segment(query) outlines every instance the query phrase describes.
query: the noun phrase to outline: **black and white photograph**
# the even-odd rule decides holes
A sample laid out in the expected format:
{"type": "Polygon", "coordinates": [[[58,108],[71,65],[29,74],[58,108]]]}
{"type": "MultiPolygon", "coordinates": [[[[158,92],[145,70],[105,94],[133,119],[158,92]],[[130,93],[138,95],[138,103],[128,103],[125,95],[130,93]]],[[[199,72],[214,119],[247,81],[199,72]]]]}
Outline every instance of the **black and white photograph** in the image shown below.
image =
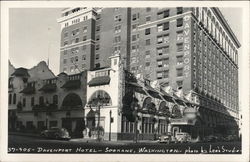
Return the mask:
{"type": "MultiPolygon", "coordinates": [[[[112,156],[117,161],[134,161],[133,156],[140,156],[140,161],[202,161],[202,159],[188,159],[184,156],[197,155],[208,157],[204,161],[248,161],[249,143],[249,80],[249,38],[246,38],[249,33],[249,2],[213,3],[209,2],[205,3],[172,2],[154,3],[149,1],[139,2],[134,6],[130,1],[122,3],[117,1],[113,3],[95,1],[91,2],[78,1],[77,4],[47,2],[47,4],[36,2],[25,3],[9,2],[3,3],[1,37],[2,42],[1,59],[1,110],[1,135],[6,134],[3,140],[7,147],[1,147],[6,161],[22,161],[11,157],[26,155],[26,161],[30,161],[29,155],[39,156],[38,161],[46,161],[45,156],[53,155],[65,157],[70,156],[83,158],[89,156],[96,157],[100,161],[112,161],[112,156]],[[105,155],[111,156],[105,160],[105,155]]],[[[87,157],[84,161],[92,161],[87,157]]]]}

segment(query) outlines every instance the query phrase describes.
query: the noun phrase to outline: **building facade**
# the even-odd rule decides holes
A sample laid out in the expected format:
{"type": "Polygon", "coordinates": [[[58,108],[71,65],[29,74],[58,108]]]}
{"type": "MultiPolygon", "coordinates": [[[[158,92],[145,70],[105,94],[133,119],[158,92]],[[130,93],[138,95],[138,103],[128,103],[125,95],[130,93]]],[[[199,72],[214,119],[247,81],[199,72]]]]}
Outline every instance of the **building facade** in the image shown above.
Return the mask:
{"type": "MultiPolygon", "coordinates": [[[[64,9],[62,18],[58,19],[68,21],[58,21],[61,23],[62,31],[69,29],[69,33],[73,33],[77,26],[73,23],[80,24],[79,30],[86,29],[83,24],[89,21],[96,22],[91,24],[86,33],[92,34],[94,50],[88,54],[90,59],[86,61],[92,64],[88,68],[104,67],[110,64],[108,57],[116,54],[120,55],[125,68],[136,75],[140,75],[153,81],[158,80],[160,85],[164,87],[171,87],[176,90],[181,88],[186,95],[191,91],[195,91],[200,97],[201,112],[206,120],[208,125],[212,130],[219,125],[223,125],[229,120],[236,120],[237,124],[239,119],[238,114],[239,109],[238,98],[238,48],[240,48],[240,44],[224,17],[218,8],[214,8],[200,7],[196,8],[192,7],[188,8],[179,7],[173,8],[146,8],[87,8],[77,9],[78,13],[72,8],[64,9]],[[92,16],[88,16],[88,21],[84,22],[83,14],[92,13],[92,16]],[[217,119],[224,119],[218,123],[217,119]],[[79,16],[78,23],[76,21],[79,16]]],[[[66,64],[63,64],[61,59],[60,68],[62,72],[63,67],[72,68],[66,64]]],[[[62,35],[62,53],[65,47],[63,43],[64,38],[62,35]]],[[[83,54],[80,51],[78,58],[83,54]]],[[[78,36],[82,37],[81,31],[78,36]]],[[[82,66],[79,63],[78,67],[82,66]]]]}
{"type": "Polygon", "coordinates": [[[38,133],[45,129],[53,127],[63,127],[67,129],[73,137],[82,137],[82,131],[84,128],[84,113],[81,108],[86,104],[86,72],[82,72],[74,75],[68,75],[65,73],[60,73],[57,77],[52,73],[45,62],[40,62],[38,65],[30,69],[20,68],[15,69],[10,63],[10,68],[14,72],[9,77],[9,131],[16,131],[38,133]]]}

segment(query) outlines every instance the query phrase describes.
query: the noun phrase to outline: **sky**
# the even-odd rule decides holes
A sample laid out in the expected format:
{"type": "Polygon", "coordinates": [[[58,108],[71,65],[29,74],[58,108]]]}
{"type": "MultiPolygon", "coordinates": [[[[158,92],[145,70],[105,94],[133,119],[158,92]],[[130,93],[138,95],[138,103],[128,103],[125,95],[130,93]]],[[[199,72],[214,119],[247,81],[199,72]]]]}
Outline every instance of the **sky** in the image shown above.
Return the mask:
{"type": "MultiPolygon", "coordinates": [[[[11,62],[14,66],[16,68],[20,67],[31,68],[36,65],[41,61],[46,61],[47,63],[49,57],[49,67],[56,75],[59,74],[60,50],[60,26],[57,21],[61,14],[61,8],[27,8],[14,8],[10,9],[9,18],[9,58],[11,62]]],[[[222,12],[235,34],[238,38],[241,43],[242,41],[242,32],[241,28],[242,24],[242,20],[240,19],[242,12],[240,8],[220,8],[222,12]]]]}

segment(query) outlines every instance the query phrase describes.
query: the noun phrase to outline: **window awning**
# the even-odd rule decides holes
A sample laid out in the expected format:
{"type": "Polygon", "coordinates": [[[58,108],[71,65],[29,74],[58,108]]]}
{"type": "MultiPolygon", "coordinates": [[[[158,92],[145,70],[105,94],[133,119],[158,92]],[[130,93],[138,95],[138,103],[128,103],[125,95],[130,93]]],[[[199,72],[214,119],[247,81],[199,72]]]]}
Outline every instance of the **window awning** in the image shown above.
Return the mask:
{"type": "Polygon", "coordinates": [[[146,94],[146,93],[143,89],[143,87],[136,82],[126,82],[126,84],[130,87],[132,87],[135,91],[139,93],[146,94]]]}
{"type": "Polygon", "coordinates": [[[55,91],[57,87],[56,84],[45,84],[41,89],[40,87],[39,91],[50,92],[51,92],[55,91]]]}
{"type": "Polygon", "coordinates": [[[154,97],[161,99],[160,95],[159,94],[155,89],[148,85],[145,85],[146,90],[154,97]]]}
{"type": "Polygon", "coordinates": [[[95,86],[106,85],[110,83],[110,77],[108,76],[99,76],[101,77],[96,77],[94,78],[90,81],[89,81],[88,85],[91,87],[95,86]]]}
{"type": "Polygon", "coordinates": [[[75,89],[80,88],[81,83],[80,80],[70,80],[66,82],[61,88],[71,89],[75,89]]]}
{"type": "Polygon", "coordinates": [[[21,92],[20,90],[20,93],[29,94],[34,94],[35,92],[35,88],[33,87],[28,87],[24,88],[21,92]]]}

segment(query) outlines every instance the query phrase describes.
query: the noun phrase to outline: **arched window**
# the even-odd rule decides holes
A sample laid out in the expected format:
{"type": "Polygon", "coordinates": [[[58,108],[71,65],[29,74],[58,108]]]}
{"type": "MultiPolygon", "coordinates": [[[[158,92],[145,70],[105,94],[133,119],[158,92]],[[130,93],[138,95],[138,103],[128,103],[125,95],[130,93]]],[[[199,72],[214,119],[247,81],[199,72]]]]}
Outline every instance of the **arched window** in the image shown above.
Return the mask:
{"type": "Polygon", "coordinates": [[[152,113],[156,113],[156,105],[152,102],[152,98],[148,97],[144,100],[142,108],[143,113],[144,112],[152,113]]]}
{"type": "Polygon", "coordinates": [[[53,98],[53,104],[56,105],[58,104],[58,95],[54,95],[53,98]]]}
{"type": "Polygon", "coordinates": [[[67,95],[64,99],[62,105],[62,107],[69,108],[77,108],[82,107],[82,101],[79,95],[78,95],[74,93],[71,93],[67,95]]]}
{"type": "Polygon", "coordinates": [[[108,106],[112,105],[112,101],[110,96],[107,92],[102,90],[97,90],[99,91],[94,92],[90,98],[88,103],[91,105],[95,106],[99,103],[98,102],[102,105],[104,106],[108,106]]]}
{"type": "Polygon", "coordinates": [[[14,92],[13,99],[13,104],[16,104],[16,94],[14,92]]]}
{"type": "Polygon", "coordinates": [[[13,103],[12,102],[12,94],[9,94],[9,104],[13,103]]]}
{"type": "Polygon", "coordinates": [[[159,106],[159,110],[158,111],[159,115],[163,115],[166,116],[164,115],[170,116],[170,114],[169,107],[167,106],[165,101],[162,101],[159,106]]]}
{"type": "Polygon", "coordinates": [[[180,109],[178,105],[174,105],[172,109],[172,116],[175,118],[181,118],[182,117],[180,109]]]}

